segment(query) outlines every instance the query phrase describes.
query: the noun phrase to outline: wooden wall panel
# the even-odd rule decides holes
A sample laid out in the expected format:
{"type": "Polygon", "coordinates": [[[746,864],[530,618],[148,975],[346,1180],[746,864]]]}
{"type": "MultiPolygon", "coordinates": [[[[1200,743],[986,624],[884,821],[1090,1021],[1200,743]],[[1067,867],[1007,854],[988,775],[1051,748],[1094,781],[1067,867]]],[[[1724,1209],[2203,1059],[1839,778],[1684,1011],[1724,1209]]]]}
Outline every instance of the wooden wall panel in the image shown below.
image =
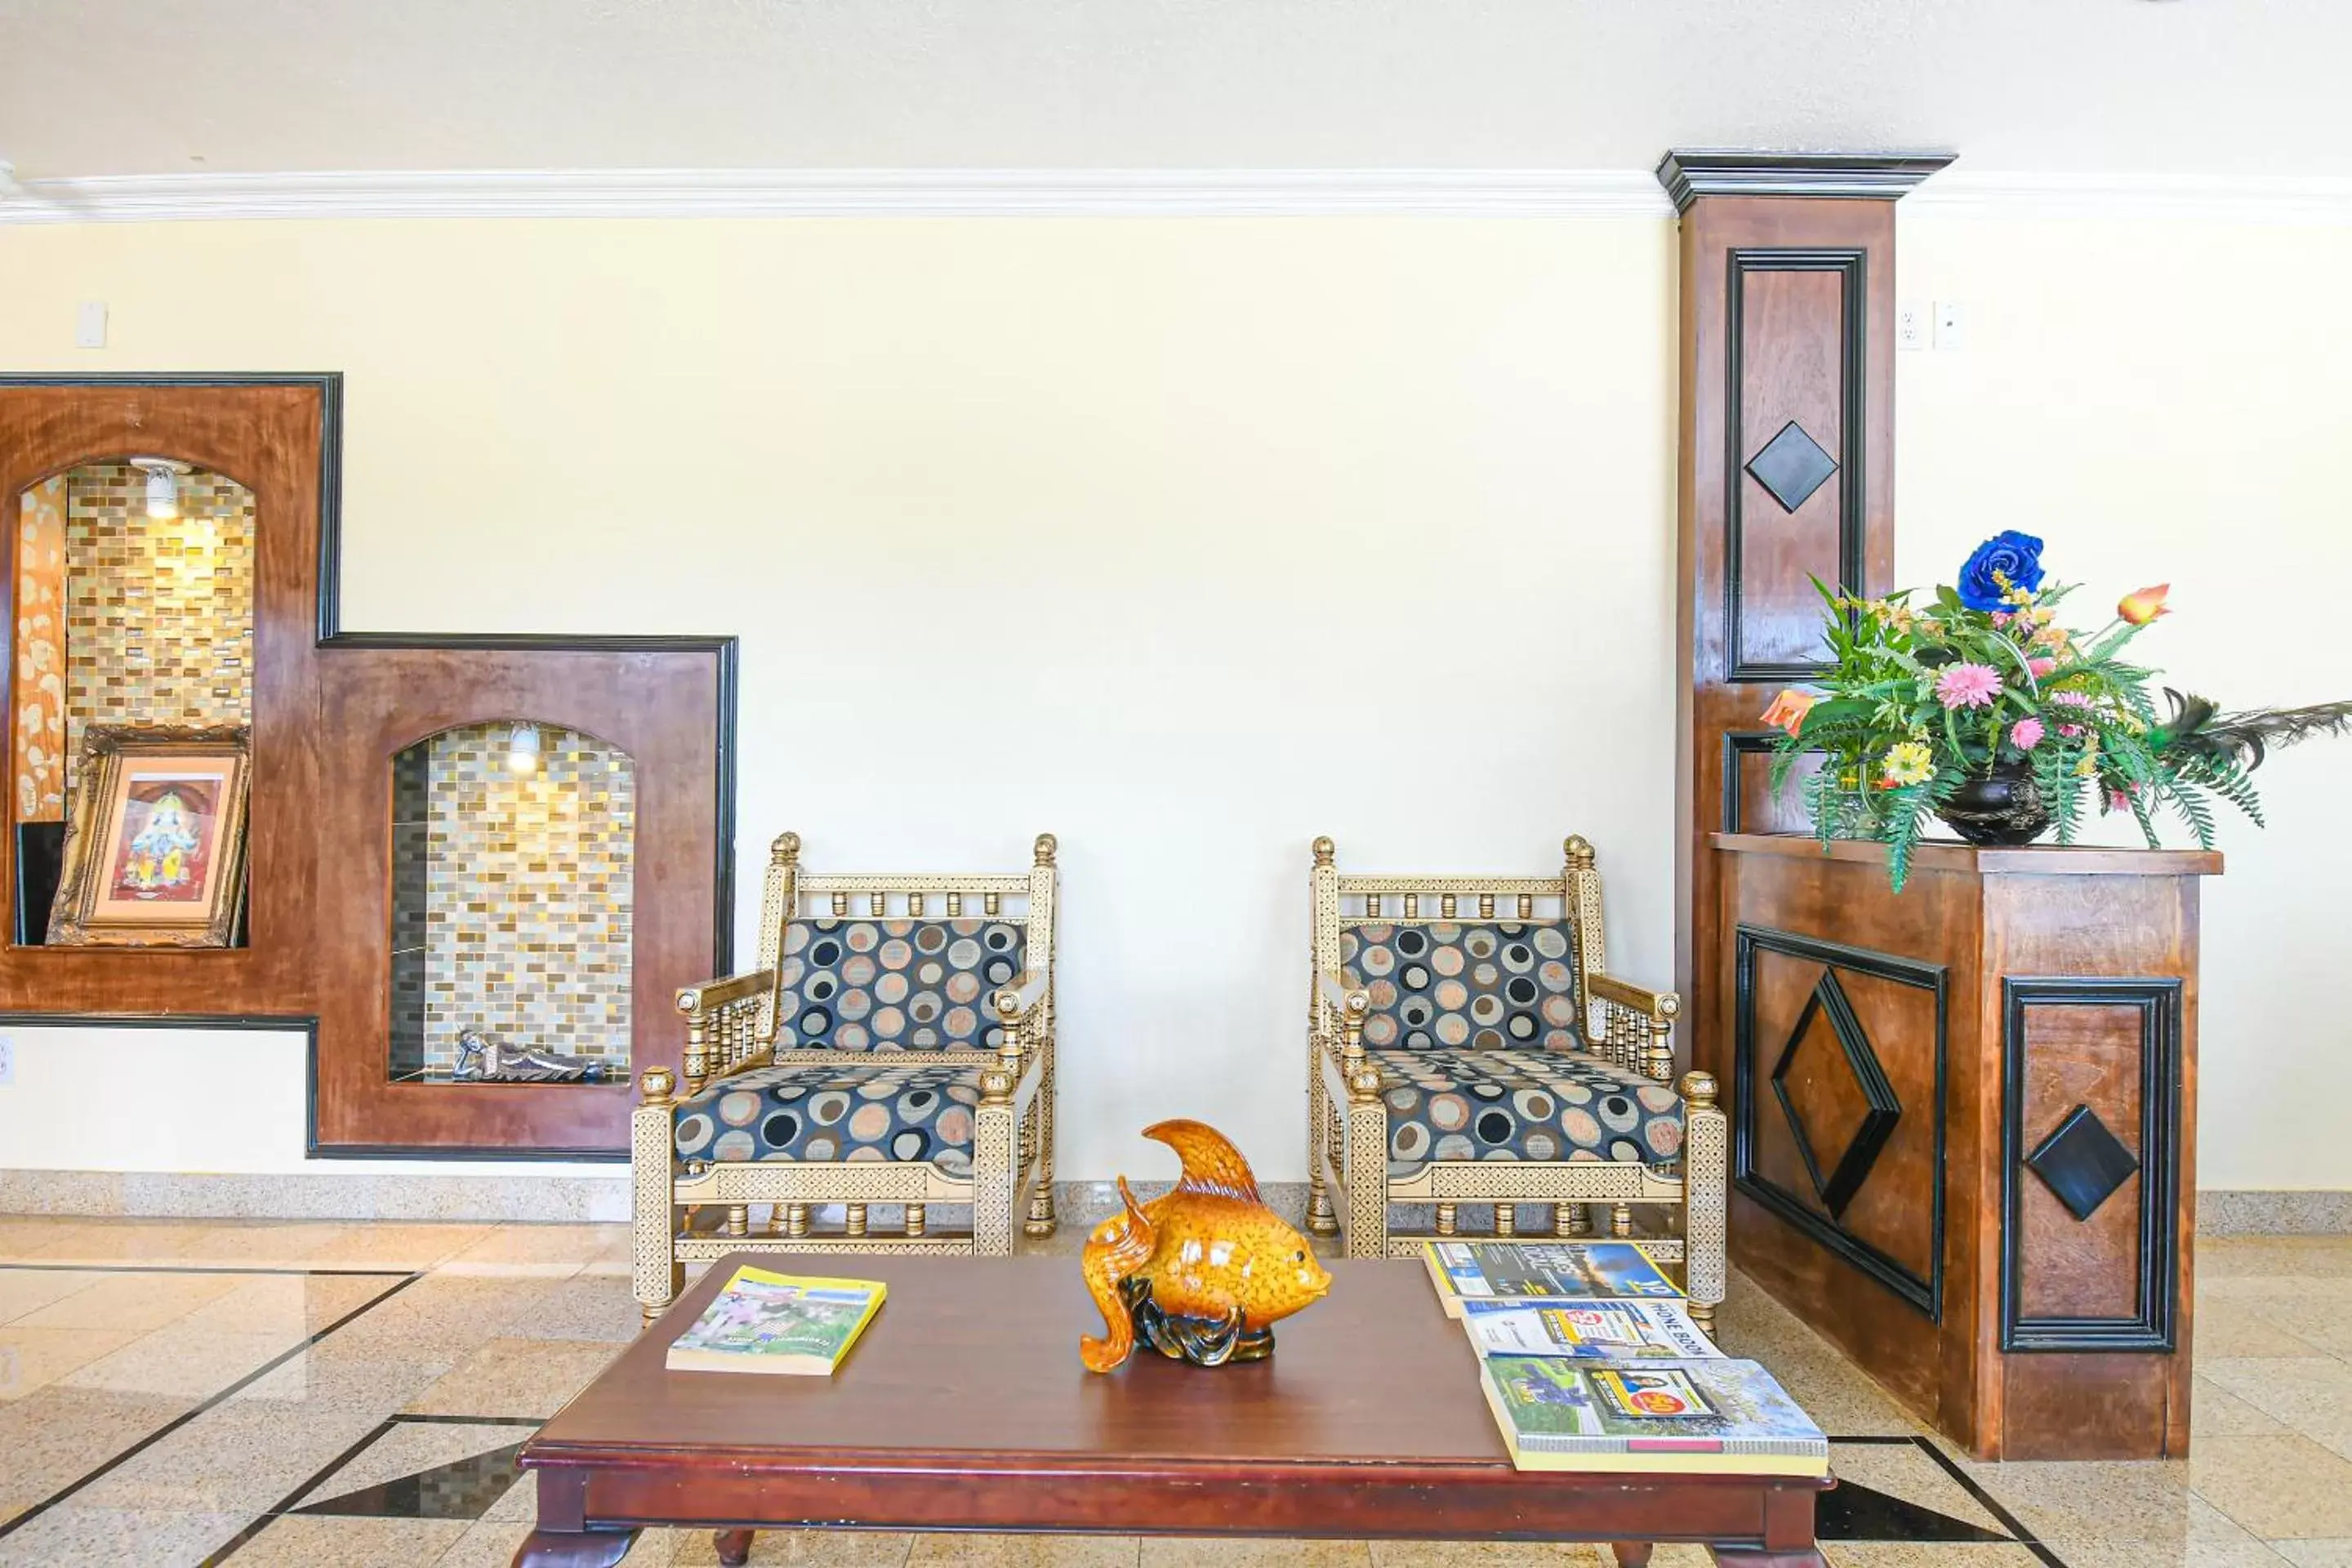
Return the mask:
{"type": "MultiPolygon", "coordinates": [[[[257,534],[253,764],[249,811],[250,944],[243,949],[131,952],[97,947],[8,946],[0,950],[0,1008],[51,1014],[309,1016],[313,1011],[314,972],[309,931],[315,903],[316,844],[310,810],[317,794],[317,693],[313,634],[323,516],[322,456],[334,395],[331,377],[254,382],[235,379],[165,384],[132,379],[65,385],[0,380],[0,506],[13,521],[20,494],[36,480],[84,464],[136,454],[173,457],[237,480],[255,495],[257,534]]],[[[14,889],[14,835],[0,835],[0,888],[14,889]]],[[[0,551],[0,603],[14,605],[13,551],[0,551]]],[[[11,700],[12,659],[0,693],[11,700]]]]}
{"type": "Polygon", "coordinates": [[[1943,1163],[1947,1071],[1947,973],[1939,964],[1748,921],[1735,921],[1732,1016],[1735,1190],[1932,1322],[1941,1316],[1941,1241],[1947,1209],[1943,1163]]]}
{"type": "Polygon", "coordinates": [[[714,973],[713,877],[723,840],[709,783],[719,775],[723,695],[706,651],[639,647],[549,648],[488,641],[478,645],[330,649],[320,673],[325,736],[320,826],[324,840],[348,847],[320,863],[318,926],[341,980],[321,993],[313,1143],[321,1152],[497,1152],[524,1126],[541,1152],[608,1153],[624,1147],[634,1092],[630,1083],[551,1086],[393,1083],[388,1074],[392,921],[389,821],[393,757],[415,742],[454,727],[527,718],[592,734],[632,756],[638,785],[633,867],[632,1067],[677,1066],[683,1039],[674,1005],[675,991],[714,973]]]}
{"type": "MultiPolygon", "coordinates": [[[[1717,875],[1706,834],[1795,830],[1803,821],[1793,799],[1772,797],[1763,780],[1772,735],[1759,721],[1778,687],[1802,679],[1818,658],[1821,607],[1810,577],[1869,594],[1892,586],[1893,199],[1942,160],[1790,159],[1676,153],[1660,170],[1681,208],[1681,395],[1678,489],[1677,981],[1690,1019],[1717,1016],[1707,996],[1726,940],[1717,922],[1717,875]],[[1759,476],[1777,438],[1813,449],[1816,472],[1769,486],[1759,476]]],[[[1693,1062],[1729,1082],[1729,1043],[1699,1025],[1691,1042],[1693,1062]]]]}
{"type": "MultiPolygon", "coordinates": [[[[1717,1032],[1734,1042],[1732,1257],[1744,1271],[1939,1428],[1987,1458],[2158,1458],[2187,1453],[2192,1273],[2197,885],[2221,860],[2207,853],[1922,845],[1904,893],[1891,891],[1879,845],[1725,835],[1721,921],[1730,938],[1717,988],[1717,1032]],[[1821,973],[1832,977],[1902,1112],[1845,1206],[1815,1199],[1780,1103],[1763,1079],[1801,1010],[1797,996],[1821,973]]],[[[1804,1079],[1781,1086],[1824,1128],[1851,1123],[1852,1088],[1804,1079]]]]}
{"type": "MultiPolygon", "coordinates": [[[[622,1088],[446,1088],[400,1097],[388,1083],[390,751],[456,722],[529,717],[568,722],[617,742],[638,758],[637,950],[633,981],[635,1065],[676,1064],[681,1045],[669,989],[723,971],[731,957],[735,641],[726,637],[446,637],[341,633],[337,610],[340,376],[0,376],[0,511],[13,521],[18,496],[38,479],[90,462],[134,454],[173,457],[235,479],[255,494],[257,544],[249,946],[221,951],[0,946],[0,1014],[70,1020],[283,1022],[313,1037],[311,1147],[317,1153],[625,1154],[628,1097],[622,1088]]],[[[14,604],[15,550],[0,550],[0,603],[14,604]]],[[[0,888],[14,888],[14,835],[0,833],[0,888]]],[[[11,660],[0,660],[0,701],[10,699],[11,660]]]]}

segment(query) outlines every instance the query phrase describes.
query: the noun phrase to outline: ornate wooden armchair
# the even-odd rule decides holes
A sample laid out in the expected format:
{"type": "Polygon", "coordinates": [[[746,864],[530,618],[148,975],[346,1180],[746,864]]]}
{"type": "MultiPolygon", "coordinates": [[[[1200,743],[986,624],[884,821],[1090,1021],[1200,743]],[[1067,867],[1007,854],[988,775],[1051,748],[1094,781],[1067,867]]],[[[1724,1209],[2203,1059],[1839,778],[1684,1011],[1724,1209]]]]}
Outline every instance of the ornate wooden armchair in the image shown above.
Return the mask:
{"type": "Polygon", "coordinates": [[[1692,1071],[1673,1088],[1672,1031],[1680,1001],[1604,973],[1601,888],[1591,845],[1572,836],[1559,877],[1341,876],[1329,837],[1315,840],[1309,1072],[1310,1229],[1342,1236],[1348,1257],[1414,1256],[1426,1237],[1391,1229],[1391,1204],[1433,1204],[1435,1237],[1457,1237],[1460,1205],[1492,1205],[1494,1236],[1518,1237],[1529,1201],[1550,1205],[1553,1235],[1593,1235],[1592,1204],[1607,1204],[1609,1236],[1634,1237],[1633,1205],[1669,1205],[1682,1211],[1678,1235],[1641,1237],[1662,1258],[1682,1260],[1693,1316],[1707,1328],[1725,1290],[1727,1131],[1711,1076],[1692,1071]]]}
{"type": "Polygon", "coordinates": [[[1053,1233],[1055,837],[1039,835],[1029,872],[995,875],[809,875],[800,868],[798,835],[775,839],[766,877],[759,969],[680,990],[676,1002],[688,1021],[682,1082],[666,1068],[645,1070],[633,1125],[634,1291],[650,1322],[679,1292],[685,1263],[743,1248],[756,1205],[768,1208],[761,1248],[839,1253],[899,1248],[1009,1256],[1025,1183],[1027,1234],[1053,1233]],[[934,1228],[929,1212],[934,1205],[970,1205],[969,1231],[934,1228]],[[904,1218],[890,1235],[868,1226],[869,1205],[900,1205],[904,1218]],[[840,1228],[813,1224],[815,1206],[844,1205],[840,1228]]]}

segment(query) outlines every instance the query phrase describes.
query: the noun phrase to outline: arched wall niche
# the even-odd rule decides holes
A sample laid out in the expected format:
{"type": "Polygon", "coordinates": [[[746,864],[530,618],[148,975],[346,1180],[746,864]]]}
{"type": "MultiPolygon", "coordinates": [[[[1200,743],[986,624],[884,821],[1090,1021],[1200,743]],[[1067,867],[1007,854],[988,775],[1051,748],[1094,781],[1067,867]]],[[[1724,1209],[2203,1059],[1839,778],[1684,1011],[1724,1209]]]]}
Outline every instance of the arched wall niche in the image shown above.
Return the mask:
{"type": "Polygon", "coordinates": [[[446,728],[406,745],[391,756],[392,844],[389,1072],[394,1082],[479,1081],[485,1065],[467,1048],[468,1032],[509,1059],[524,1052],[577,1059],[589,1074],[625,1079],[631,1065],[636,763],[623,747],[542,716],[446,728]]]}
{"type": "Polygon", "coordinates": [[[13,887],[11,939],[21,945],[45,941],[84,733],[94,725],[175,724],[199,728],[250,728],[253,710],[257,503],[248,485],[170,452],[118,453],[61,468],[33,479],[13,500],[12,662],[14,700],[8,706],[5,797],[20,873],[13,887]],[[163,475],[159,496],[149,473],[163,475]]]}

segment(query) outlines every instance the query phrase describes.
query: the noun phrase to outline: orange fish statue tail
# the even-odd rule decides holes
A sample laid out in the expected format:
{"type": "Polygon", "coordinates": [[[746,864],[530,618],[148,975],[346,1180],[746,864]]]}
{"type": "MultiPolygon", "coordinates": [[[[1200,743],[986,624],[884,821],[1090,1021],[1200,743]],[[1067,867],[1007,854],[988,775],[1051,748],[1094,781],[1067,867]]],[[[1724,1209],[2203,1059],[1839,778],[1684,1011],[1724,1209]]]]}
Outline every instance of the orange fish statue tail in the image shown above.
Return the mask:
{"type": "Polygon", "coordinates": [[[1206,1366],[1265,1358],[1273,1351],[1272,1324],[1322,1299],[1332,1282],[1301,1235],[1262,1204],[1250,1165],[1228,1139],[1202,1122],[1179,1119],[1154,1124],[1143,1133],[1175,1149],[1182,1166],[1173,1190],[1145,1204],[1138,1201],[1123,1175],[1118,1181],[1123,1210],[1094,1229],[1081,1254],[1082,1278],[1108,1328],[1105,1337],[1081,1336],[1081,1362],[1091,1372],[1110,1373],[1124,1363],[1139,1340],[1168,1357],[1206,1366]]]}

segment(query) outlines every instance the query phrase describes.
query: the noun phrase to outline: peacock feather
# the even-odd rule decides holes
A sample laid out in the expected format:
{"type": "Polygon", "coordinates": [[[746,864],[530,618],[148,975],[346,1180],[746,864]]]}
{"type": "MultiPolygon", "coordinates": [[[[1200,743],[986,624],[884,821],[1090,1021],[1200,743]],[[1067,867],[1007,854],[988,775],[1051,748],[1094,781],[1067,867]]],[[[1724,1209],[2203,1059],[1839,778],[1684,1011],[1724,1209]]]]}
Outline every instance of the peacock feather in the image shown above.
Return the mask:
{"type": "Polygon", "coordinates": [[[2166,721],[2150,729],[2148,741],[2151,751],[2201,762],[2214,767],[2231,766],[2248,772],[2260,764],[2270,751],[2318,736],[2352,734],[2352,700],[2291,709],[2259,709],[2224,715],[2211,700],[2164,688],[2172,710],[2166,721]]]}

